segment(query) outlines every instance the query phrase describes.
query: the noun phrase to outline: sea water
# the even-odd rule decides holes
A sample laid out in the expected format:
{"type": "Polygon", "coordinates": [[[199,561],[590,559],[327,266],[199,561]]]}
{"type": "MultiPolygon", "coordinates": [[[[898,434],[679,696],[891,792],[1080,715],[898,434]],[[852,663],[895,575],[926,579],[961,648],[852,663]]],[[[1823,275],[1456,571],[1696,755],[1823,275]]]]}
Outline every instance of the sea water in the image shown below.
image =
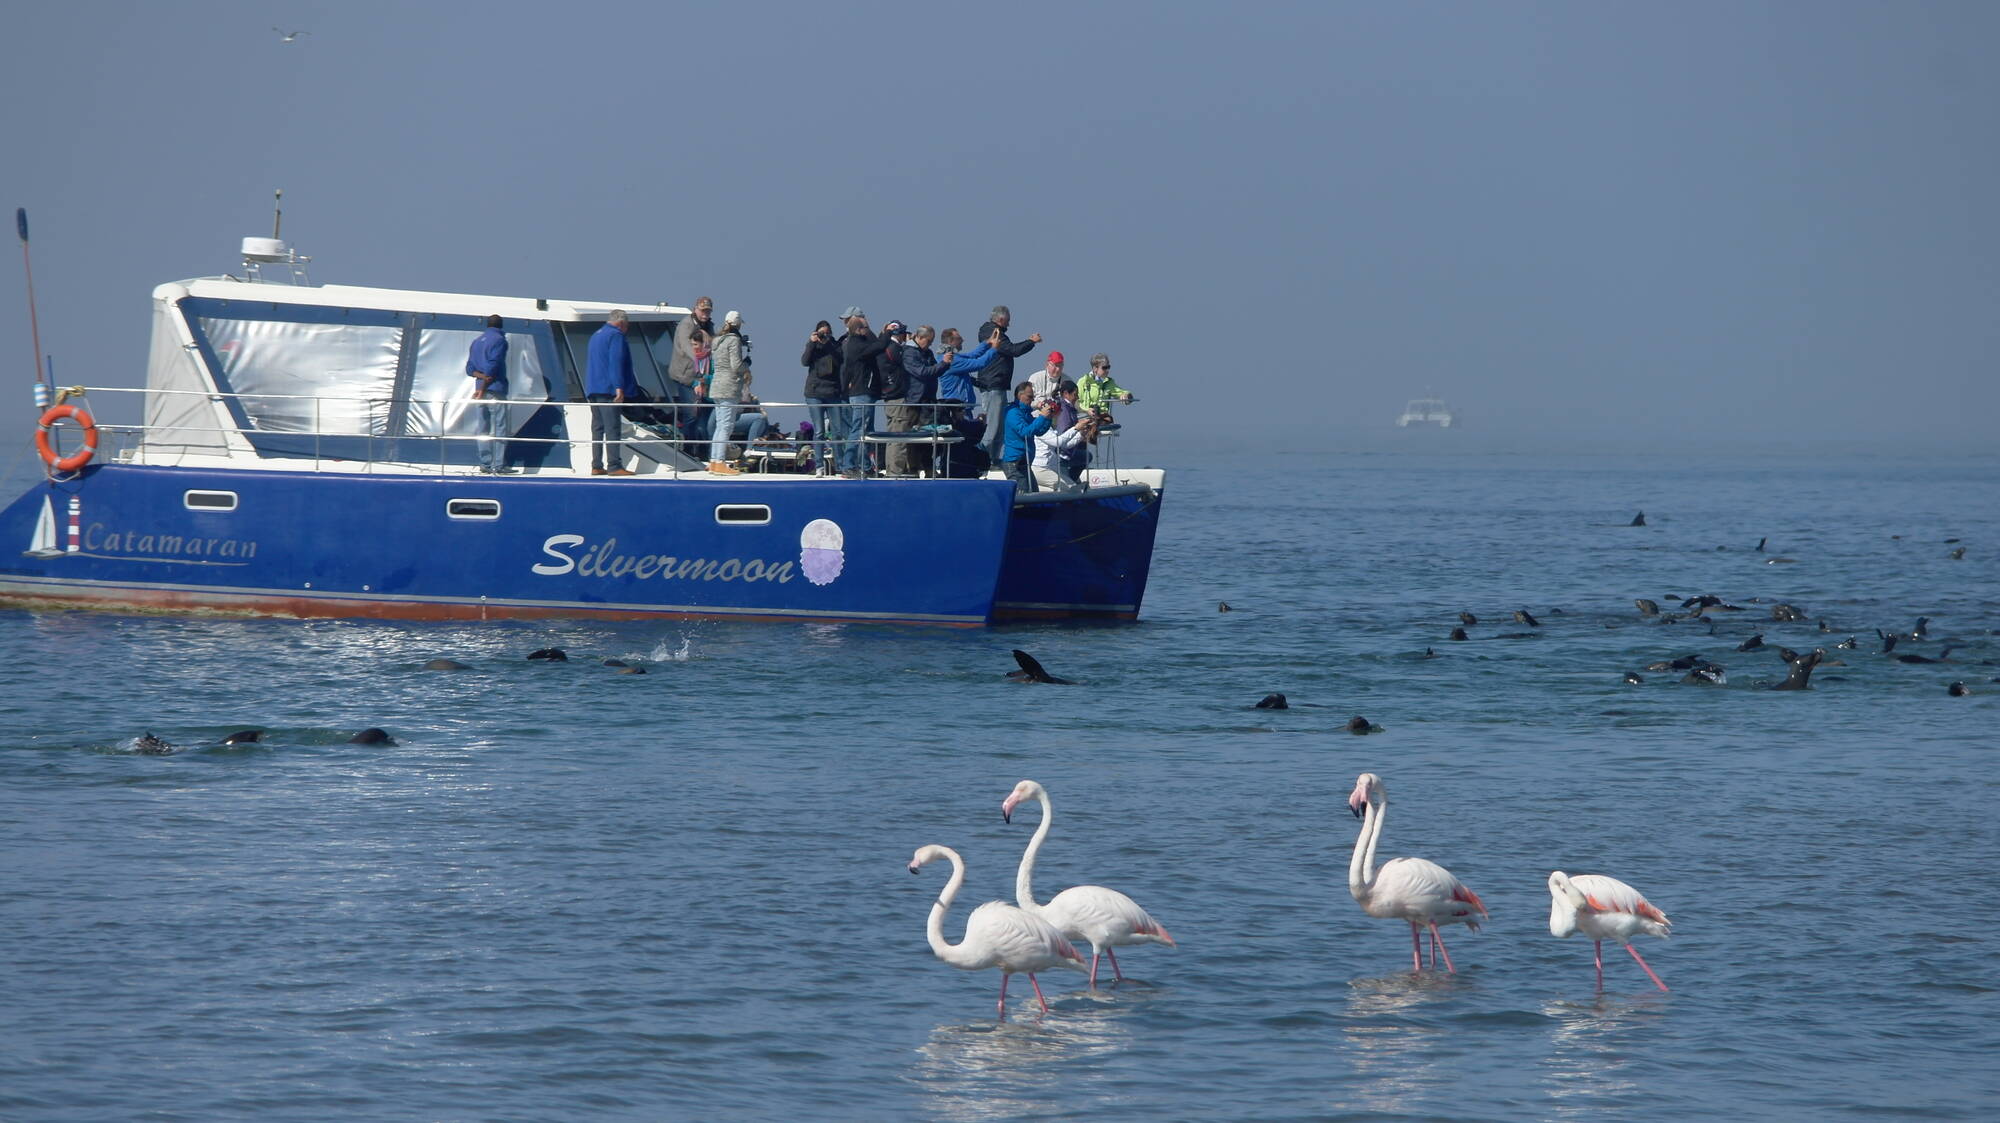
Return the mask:
{"type": "Polygon", "coordinates": [[[1743,458],[1671,464],[1614,456],[1299,455],[1191,459],[1171,476],[1151,589],[1139,624],[958,630],[719,623],[429,625],[0,612],[0,999],[0,1116],[10,1120],[883,1118],[1344,1119],[1992,1118],[1997,1093],[1995,756],[2000,743],[2000,462],[1992,457],[1743,458]],[[965,854],[970,878],[944,928],[955,940],[972,905],[1012,895],[1014,867],[1040,816],[1032,804],[1003,824],[998,805],[1021,778],[1047,785],[1057,812],[1036,885],[1106,884],[1138,899],[1179,941],[1119,956],[1129,982],[1087,990],[1079,973],[1045,973],[1046,1015],[1020,978],[1000,1019],[997,973],[961,973],[931,956],[923,925],[949,870],[905,871],[919,845],[945,843],[965,854]],[[1357,824],[1344,801],[1363,770],[1384,776],[1391,800],[1380,858],[1415,854],[1448,866],[1492,911],[1483,931],[1445,930],[1457,974],[1410,971],[1408,927],[1362,914],[1345,885],[1357,824]],[[1673,918],[1673,938],[1638,945],[1672,991],[1659,992],[1614,944],[1598,991],[1588,941],[1549,936],[1548,872],[1621,877],[1673,918]],[[1664,624],[1632,605],[1706,593],[1744,609],[1664,624]],[[1779,692],[1778,646],[1829,649],[1807,692],[1779,692]],[[1643,665],[1694,652],[1727,666],[1726,686],[1688,685],[1643,665]],[[1922,615],[1931,637],[1896,649],[1952,661],[1909,665],[1881,654],[1876,628],[1908,632],[1922,615]],[[1075,686],[1010,683],[1016,646],[1075,686]],[[165,757],[131,751],[146,731],[185,748],[165,757]],[[394,747],[348,744],[367,725],[389,730],[394,747]],[[239,728],[266,729],[262,745],[217,747],[239,728]],[[1800,606],[1807,623],[1773,623],[1774,602],[1800,606]],[[567,664],[525,660],[548,645],[568,650],[567,664]],[[1276,690],[1292,709],[1251,708],[1276,690]]]}

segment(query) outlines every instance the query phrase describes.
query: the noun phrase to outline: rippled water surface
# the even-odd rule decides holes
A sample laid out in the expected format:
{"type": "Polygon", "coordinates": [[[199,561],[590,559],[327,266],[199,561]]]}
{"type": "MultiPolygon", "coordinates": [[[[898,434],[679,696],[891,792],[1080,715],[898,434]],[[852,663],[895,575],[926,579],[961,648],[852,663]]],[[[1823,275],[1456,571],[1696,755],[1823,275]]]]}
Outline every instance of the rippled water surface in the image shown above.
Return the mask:
{"type": "Polygon", "coordinates": [[[719,624],[417,626],[0,613],[0,854],[0,1117],[10,1119],[1093,1118],[1992,1118],[2000,1037],[1994,945],[2000,630],[2000,459],[1748,459],[1671,467],[1632,458],[1377,455],[1205,461],[1172,476],[1146,618],[1135,626],[961,631],[719,624]],[[1006,897],[1038,811],[1002,823],[998,804],[1024,776],[1047,784],[1058,810],[1037,888],[1105,883],[1137,897],[1180,941],[1120,956],[1134,982],[1088,991],[1080,974],[1045,974],[1046,1016],[1019,979],[1005,1021],[995,1017],[996,974],[959,972],[933,959],[922,929],[947,871],[904,869],[921,844],[957,847],[971,871],[947,933],[981,900],[1006,897]],[[1344,884],[1357,825],[1343,802],[1362,770],[1383,774],[1392,797],[1381,857],[1415,853],[1449,866],[1493,911],[1484,931],[1447,931],[1457,976],[1410,972],[1406,927],[1362,915],[1344,884]],[[1631,881],[1673,918],[1674,938],[1639,946],[1673,991],[1659,993],[1614,945],[1598,993],[1587,940],[1550,937],[1546,875],[1557,868],[1631,881]],[[1703,593],[1745,606],[1715,625],[1642,620],[1632,601],[1703,593]],[[1723,688],[1620,673],[1694,651],[1728,666],[1723,688]],[[1810,692],[1774,693],[1780,646],[1830,649],[1810,692]],[[1910,666],[1881,655],[1875,628],[1909,630],[1922,615],[1932,638],[1899,648],[1952,662],[1910,666]],[[1077,686],[1020,686],[1004,680],[1016,646],[1077,686]],[[145,731],[187,747],[168,757],[130,751],[145,731]],[[364,725],[387,728],[395,747],[347,744],[364,725]],[[1801,605],[1811,623],[1772,624],[1773,601],[1801,605]],[[269,730],[261,746],[213,747],[247,727],[269,730]],[[1467,642],[1445,639],[1462,609],[1480,617],[1467,642]],[[574,656],[559,666],[522,658],[552,644],[574,656]],[[1291,697],[1283,713],[1249,708],[1270,690],[1291,697]],[[1342,730],[1357,713],[1384,727],[1369,737],[1342,730]],[[645,676],[611,674],[605,656],[645,665],[645,676]],[[441,656],[472,669],[422,671],[441,656]]]}

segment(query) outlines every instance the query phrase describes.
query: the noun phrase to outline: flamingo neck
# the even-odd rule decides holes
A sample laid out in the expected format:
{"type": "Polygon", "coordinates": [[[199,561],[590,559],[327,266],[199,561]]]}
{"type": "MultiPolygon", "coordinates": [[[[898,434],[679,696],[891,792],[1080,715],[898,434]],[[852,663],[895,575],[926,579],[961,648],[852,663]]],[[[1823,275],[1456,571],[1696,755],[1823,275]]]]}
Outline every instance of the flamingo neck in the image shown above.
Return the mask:
{"type": "Polygon", "coordinates": [[[952,864],[953,872],[944,889],[930,909],[926,933],[930,948],[939,959],[954,966],[969,966],[974,958],[967,949],[963,940],[956,947],[946,941],[943,930],[943,922],[962,886],[965,876],[965,868],[961,857],[954,851],[946,849],[946,854],[952,864]]]}
{"type": "Polygon", "coordinates": [[[1023,910],[1039,914],[1041,907],[1035,899],[1032,887],[1033,868],[1052,824],[1052,806],[1047,794],[1043,793],[1037,797],[1041,810],[1040,821],[1029,844],[1024,853],[1017,871],[1016,894],[1016,904],[1023,910]]]}
{"type": "Polygon", "coordinates": [[[1386,817],[1386,796],[1378,802],[1372,795],[1367,802],[1362,828],[1357,838],[1350,864],[1349,883],[1351,895],[1364,905],[1369,900],[1376,874],[1375,861],[1376,848],[1386,817]]]}

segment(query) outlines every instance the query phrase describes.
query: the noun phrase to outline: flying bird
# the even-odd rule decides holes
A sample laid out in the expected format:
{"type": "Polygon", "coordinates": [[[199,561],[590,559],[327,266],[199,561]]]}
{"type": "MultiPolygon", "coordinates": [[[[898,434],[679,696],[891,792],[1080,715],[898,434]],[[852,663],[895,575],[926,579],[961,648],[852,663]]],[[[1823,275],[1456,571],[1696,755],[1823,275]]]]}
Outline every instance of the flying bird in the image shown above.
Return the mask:
{"type": "Polygon", "coordinates": [[[311,33],[305,30],[296,30],[288,32],[279,27],[273,26],[272,30],[279,34],[283,43],[293,43],[303,36],[311,33]]]}

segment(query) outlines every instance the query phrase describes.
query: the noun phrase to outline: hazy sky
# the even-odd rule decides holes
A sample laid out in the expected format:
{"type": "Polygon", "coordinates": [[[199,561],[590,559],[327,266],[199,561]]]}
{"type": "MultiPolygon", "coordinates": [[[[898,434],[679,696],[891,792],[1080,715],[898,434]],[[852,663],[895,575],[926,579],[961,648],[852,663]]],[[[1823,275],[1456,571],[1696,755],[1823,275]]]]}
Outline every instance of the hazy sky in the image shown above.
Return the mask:
{"type": "MultiPolygon", "coordinates": [[[[704,292],[746,313],[765,396],[796,401],[803,378],[794,356],[814,321],[857,303],[873,316],[973,330],[995,302],[1077,360],[1102,349],[1143,401],[1127,418],[1157,437],[1308,448],[1383,437],[1405,400],[1432,386],[1466,415],[1466,438],[1542,447],[1637,440],[1663,447],[1813,439],[1991,449],[2000,412],[2000,126],[2000,3],[1413,3],[1041,5],[376,3],[14,4],[4,48],[5,203],[31,212],[42,341],[63,383],[140,384],[153,284],[236,269],[239,238],[269,232],[271,189],[285,188],[285,235],[313,257],[316,282],[681,304],[704,292]]],[[[0,269],[0,366],[26,403],[30,346],[21,268],[0,269]]]]}

